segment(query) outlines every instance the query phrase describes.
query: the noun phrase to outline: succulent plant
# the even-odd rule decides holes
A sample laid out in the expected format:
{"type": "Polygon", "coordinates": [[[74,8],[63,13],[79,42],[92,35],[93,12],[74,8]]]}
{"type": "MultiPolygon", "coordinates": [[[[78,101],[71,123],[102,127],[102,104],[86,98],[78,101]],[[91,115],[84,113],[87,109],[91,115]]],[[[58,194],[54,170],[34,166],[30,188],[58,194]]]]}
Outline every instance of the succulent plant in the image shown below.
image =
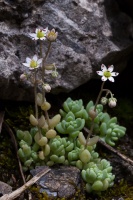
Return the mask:
{"type": "Polygon", "coordinates": [[[57,135],[53,138],[51,137],[46,140],[47,137],[44,135],[39,136],[38,128],[33,128],[29,131],[23,131],[17,130],[17,136],[20,141],[19,144],[20,147],[18,151],[18,154],[23,164],[23,170],[27,171],[27,170],[39,165],[43,165],[52,166],[57,163],[67,165],[72,165],[78,167],[83,172],[81,172],[83,179],[86,183],[86,189],[88,192],[95,191],[97,192],[105,190],[113,185],[114,176],[111,172],[112,168],[109,163],[106,159],[100,160],[99,155],[95,150],[96,144],[89,146],[85,147],[85,145],[81,144],[78,137],[74,139],[71,137],[61,137],[57,135]],[[27,139],[30,138],[30,140],[27,139]]]}
{"type": "MultiPolygon", "coordinates": [[[[67,165],[71,165],[75,166],[81,170],[82,177],[86,184],[86,190],[89,192],[93,191],[98,192],[104,191],[113,185],[115,176],[111,172],[112,168],[107,160],[99,158],[99,154],[95,151],[97,140],[98,142],[99,137],[111,146],[115,145],[115,141],[116,141],[125,134],[126,128],[117,124],[117,117],[110,118],[109,113],[103,113],[103,105],[98,104],[94,110],[94,104],[91,100],[84,109],[82,100],[74,101],[70,98],[68,98],[63,105],[64,110],[60,110],[60,114],[55,115],[52,119],[49,119],[49,124],[43,115],[37,120],[32,114],[30,117],[30,121],[35,127],[29,131],[25,131],[17,130],[17,137],[19,141],[19,147],[18,154],[23,164],[23,168],[25,171],[39,165],[43,165],[52,166],[57,163],[67,165]],[[92,133],[96,135],[88,140],[87,140],[84,135],[82,131],[85,125],[89,128],[91,127],[92,121],[94,121],[94,129],[92,133]]],[[[42,106],[42,97],[39,93],[38,98],[38,105],[42,106]]]]}
{"type": "Polygon", "coordinates": [[[17,136],[17,137],[20,141],[21,140],[25,141],[28,145],[31,145],[32,144],[32,140],[33,140],[31,135],[29,131],[27,131],[17,130],[17,134],[16,132],[17,136]]]}
{"type": "MultiPolygon", "coordinates": [[[[94,105],[93,101],[89,101],[86,107],[87,108],[84,108],[82,99],[73,101],[70,97],[64,102],[63,106],[64,112],[61,108],[60,113],[62,117],[62,121],[58,124],[57,123],[56,129],[59,133],[64,134],[69,134],[72,138],[77,137],[84,126],[84,121],[82,120],[85,120],[85,124],[89,129],[91,126],[92,122],[92,118],[94,118],[94,127],[93,134],[97,135],[98,136],[104,141],[109,144],[109,145],[114,146],[116,141],[120,138],[124,136],[126,129],[126,128],[117,124],[117,119],[116,117],[110,118],[109,114],[105,112],[101,112],[103,111],[103,105],[99,103],[96,107],[96,111],[94,113],[94,105]]],[[[84,140],[82,135],[82,140],[85,145],[85,138],[84,140]]],[[[95,141],[98,141],[98,138],[95,138],[95,141]]],[[[90,141],[91,145],[92,141],[90,141]]]]}
{"type": "Polygon", "coordinates": [[[85,120],[80,118],[75,118],[75,116],[70,110],[64,117],[62,121],[58,124],[57,123],[56,129],[59,133],[64,134],[69,134],[70,137],[75,138],[77,137],[80,131],[81,130],[82,130],[85,124],[85,120]]]}
{"type": "Polygon", "coordinates": [[[56,135],[56,131],[52,129],[46,132],[43,131],[43,129],[40,133],[39,130],[36,126],[29,131],[25,131],[17,130],[17,137],[20,142],[19,143],[19,147],[18,154],[20,158],[23,163],[23,169],[26,171],[36,166],[37,165],[41,165],[46,156],[48,156],[50,152],[50,148],[48,144],[48,142],[50,138],[54,138],[56,135]]]}
{"type": "Polygon", "coordinates": [[[21,140],[19,144],[20,147],[18,151],[18,155],[20,158],[20,159],[23,163],[23,170],[26,171],[30,168],[31,169],[33,167],[35,167],[35,163],[37,162],[39,158],[37,154],[33,149],[32,151],[32,147],[29,145],[23,140],[21,140]]]}
{"type": "Polygon", "coordinates": [[[102,83],[100,92],[96,100],[96,105],[91,100],[87,105],[85,109],[82,99],[73,101],[70,97],[63,103],[63,109],[60,109],[60,114],[55,115],[51,120],[47,111],[51,108],[51,104],[47,100],[45,94],[51,90],[51,86],[45,82],[45,70],[52,70],[51,74],[54,78],[58,76],[58,71],[57,73],[55,63],[44,65],[47,61],[51,45],[56,39],[58,34],[53,28],[51,31],[46,28],[42,30],[38,27],[35,32],[28,35],[35,40],[47,40],[51,42],[43,57],[42,42],[39,54],[41,58],[39,58],[36,54],[31,58],[27,57],[26,62],[22,64],[31,70],[28,76],[25,72],[20,77],[22,82],[23,81],[29,80],[34,86],[35,114],[31,113],[29,118],[30,122],[33,127],[30,131],[25,131],[17,130],[17,137],[19,141],[19,147],[18,154],[23,164],[23,168],[25,171],[33,168],[38,165],[44,165],[51,166],[57,163],[67,165],[73,165],[82,170],[82,176],[86,184],[86,190],[89,192],[94,191],[99,192],[105,190],[113,185],[113,181],[115,176],[111,173],[112,169],[109,162],[104,159],[100,160],[99,155],[95,150],[96,144],[99,138],[99,137],[110,145],[113,146],[117,140],[125,134],[126,128],[117,124],[117,117],[111,118],[107,113],[103,113],[103,105],[107,104],[111,107],[115,107],[117,100],[114,96],[111,91],[107,89],[102,89],[106,80],[114,82],[113,76],[116,76],[120,73],[113,72],[114,66],[112,65],[107,68],[103,63],[101,66],[101,71],[97,71],[98,75],[102,76],[102,83]],[[88,135],[85,139],[82,130],[86,124],[90,130],[88,135]],[[106,92],[106,96],[101,99],[102,104],[97,104],[103,91],[106,92]],[[36,69],[41,66],[41,75],[36,69]],[[41,93],[37,93],[38,88],[40,88],[41,93]],[[96,135],[91,138],[92,133],[96,135]],[[108,95],[112,96],[108,100],[108,95]],[[41,117],[39,111],[39,110],[41,110],[41,117]]]}
{"type": "Polygon", "coordinates": [[[82,99],[73,101],[70,97],[63,103],[63,109],[65,110],[60,109],[60,113],[64,119],[64,117],[65,117],[67,113],[71,111],[75,116],[75,118],[82,118],[87,119],[88,117],[88,115],[83,105],[83,103],[82,99]]]}
{"type": "Polygon", "coordinates": [[[97,163],[91,162],[88,163],[82,171],[81,174],[83,179],[86,183],[86,189],[88,193],[93,192],[91,191],[100,192],[106,190],[110,187],[113,186],[114,182],[115,175],[111,174],[112,168],[107,160],[104,159],[100,160],[99,158],[99,161],[97,163]]]}
{"type": "MultiPolygon", "coordinates": [[[[124,136],[126,131],[126,128],[117,124],[117,119],[116,117],[110,118],[109,114],[105,112],[104,114],[102,111],[102,105],[98,104],[100,105],[97,105],[97,109],[98,113],[94,120],[94,128],[93,132],[94,134],[99,136],[100,138],[111,146],[114,146],[116,141],[120,138],[124,136]]],[[[88,114],[90,110],[94,108],[93,101],[89,102],[86,108],[88,112],[88,114]]],[[[86,126],[90,128],[92,123],[92,120],[90,115],[86,121],[86,126]]]]}
{"type": "MultiPolygon", "coordinates": [[[[94,106],[95,106],[93,102],[94,101],[89,101],[86,107],[86,110],[89,115],[89,112],[92,110],[94,110],[94,106]]],[[[98,113],[99,113],[103,111],[103,105],[102,104],[98,104],[96,107],[97,114],[98,113]]]]}
{"type": "Polygon", "coordinates": [[[98,158],[99,157],[98,153],[94,151],[94,150],[96,146],[89,146],[86,150],[84,146],[85,145],[81,145],[78,139],[74,140],[72,138],[56,136],[55,138],[51,139],[49,143],[50,149],[49,159],[47,160],[50,160],[54,162],[53,164],[56,163],[61,163],[61,160],[64,159],[63,164],[68,165],[72,165],[76,166],[81,169],[83,168],[84,164],[89,162],[89,160],[94,160],[98,158]]]}

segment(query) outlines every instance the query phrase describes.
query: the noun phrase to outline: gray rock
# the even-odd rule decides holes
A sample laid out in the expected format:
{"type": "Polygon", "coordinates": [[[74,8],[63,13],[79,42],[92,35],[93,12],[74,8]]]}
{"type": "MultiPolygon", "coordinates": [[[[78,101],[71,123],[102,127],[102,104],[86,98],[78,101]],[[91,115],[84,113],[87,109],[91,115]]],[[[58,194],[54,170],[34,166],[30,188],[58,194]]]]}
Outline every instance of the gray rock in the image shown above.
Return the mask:
{"type": "MultiPolygon", "coordinates": [[[[120,10],[118,5],[115,1],[107,0],[97,0],[93,1],[89,0],[44,0],[36,0],[30,1],[18,0],[14,1],[8,0],[1,0],[0,3],[0,78],[0,98],[14,100],[33,100],[33,86],[28,82],[24,83],[20,82],[19,77],[26,69],[22,64],[27,56],[32,57],[39,48],[39,42],[34,41],[29,38],[28,33],[34,32],[35,28],[39,27],[43,28],[47,27],[50,29],[55,28],[58,33],[58,39],[53,45],[49,56],[47,60],[47,63],[55,62],[58,69],[59,76],[55,79],[48,74],[47,73],[45,79],[52,87],[52,93],[68,92],[87,82],[91,79],[96,78],[96,70],[100,69],[100,65],[103,63],[106,65],[114,64],[115,70],[121,72],[126,67],[128,59],[133,49],[133,26],[131,18],[120,10]]],[[[47,48],[47,43],[44,41],[44,54],[47,48]]]]}
{"type": "MultiPolygon", "coordinates": [[[[75,193],[78,188],[82,189],[81,188],[81,183],[82,183],[80,174],[80,170],[75,167],[71,166],[55,166],[51,168],[50,172],[45,175],[37,181],[37,184],[42,187],[41,188],[40,192],[47,192],[48,195],[63,198],[63,197],[68,198],[72,197],[75,193]]],[[[32,170],[31,169],[31,174],[34,175],[35,175],[40,171],[46,167],[44,166],[40,166],[42,167],[38,167],[32,170]]]]}
{"type": "Polygon", "coordinates": [[[9,185],[1,181],[0,182],[0,195],[2,195],[7,194],[12,192],[12,187],[9,185]]]}

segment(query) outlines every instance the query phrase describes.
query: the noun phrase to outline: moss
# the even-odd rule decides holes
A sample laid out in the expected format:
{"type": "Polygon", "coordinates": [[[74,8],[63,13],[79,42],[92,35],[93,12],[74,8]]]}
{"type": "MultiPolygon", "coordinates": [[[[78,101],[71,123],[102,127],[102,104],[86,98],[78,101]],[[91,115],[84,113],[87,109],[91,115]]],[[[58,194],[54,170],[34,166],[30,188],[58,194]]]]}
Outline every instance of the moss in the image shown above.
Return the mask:
{"type": "Polygon", "coordinates": [[[1,139],[0,146],[0,164],[1,168],[3,167],[9,170],[14,169],[16,168],[17,164],[16,160],[13,153],[14,151],[14,149],[12,147],[10,138],[7,137],[5,132],[3,130],[2,134],[4,134],[4,139],[2,135],[0,135],[0,141],[1,139]]]}
{"type": "Polygon", "coordinates": [[[121,197],[122,198],[125,200],[132,200],[133,198],[133,185],[129,183],[128,183],[122,179],[119,183],[115,184],[114,185],[114,186],[103,193],[99,194],[99,200],[111,200],[116,198],[117,199],[121,197]]]}
{"type": "MultiPolygon", "coordinates": [[[[93,196],[93,194],[90,195],[86,197],[86,196],[83,191],[83,194],[80,189],[77,188],[76,192],[74,197],[68,199],[71,200],[87,200],[91,200],[97,198],[99,200],[108,200],[117,199],[121,197],[122,198],[125,200],[132,200],[133,198],[133,186],[129,183],[128,183],[122,179],[119,183],[116,183],[113,187],[108,189],[107,191],[101,192],[101,194],[93,196]]],[[[66,198],[62,198],[50,197],[44,192],[45,193],[40,193],[40,187],[36,186],[32,186],[30,189],[30,190],[36,199],[41,200],[67,200],[66,198]]]]}
{"type": "Polygon", "coordinates": [[[10,104],[12,105],[6,105],[5,111],[6,109],[5,119],[6,121],[12,128],[17,129],[25,130],[26,127],[30,129],[31,127],[31,123],[30,125],[29,118],[30,114],[33,114],[34,106],[32,105],[27,104],[29,103],[22,103],[14,105],[14,103],[10,104]]]}
{"type": "MultiPolygon", "coordinates": [[[[35,185],[34,185],[30,187],[30,191],[34,197],[35,199],[42,200],[68,200],[68,199],[68,198],[63,198],[65,197],[59,198],[60,197],[47,196],[49,195],[45,192],[40,193],[40,187],[35,185]]],[[[81,200],[86,200],[86,197],[85,193],[80,190],[82,189],[76,188],[76,192],[74,196],[70,198],[69,199],[70,200],[76,200],[74,199],[79,200],[83,199],[81,200]]],[[[87,200],[93,200],[90,198],[88,199],[87,200]]]]}
{"type": "Polygon", "coordinates": [[[18,182],[22,181],[21,180],[21,178],[19,178],[19,174],[18,163],[16,157],[14,155],[16,154],[13,148],[13,146],[11,142],[11,138],[10,138],[5,130],[2,130],[2,131],[0,135],[0,167],[0,181],[2,181],[10,185],[15,189],[18,187],[18,182]],[[17,177],[17,179],[17,180],[15,183],[14,181],[16,178],[13,177],[17,177]]]}

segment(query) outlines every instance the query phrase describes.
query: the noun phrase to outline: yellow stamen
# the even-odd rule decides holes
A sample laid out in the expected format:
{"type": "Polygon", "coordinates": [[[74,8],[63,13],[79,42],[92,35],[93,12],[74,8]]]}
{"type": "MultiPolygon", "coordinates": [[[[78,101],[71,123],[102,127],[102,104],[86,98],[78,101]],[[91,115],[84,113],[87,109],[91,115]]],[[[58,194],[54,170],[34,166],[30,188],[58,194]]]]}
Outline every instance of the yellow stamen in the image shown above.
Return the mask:
{"type": "Polygon", "coordinates": [[[33,60],[31,60],[30,65],[31,68],[36,68],[37,66],[37,62],[33,60]]]}
{"type": "Polygon", "coordinates": [[[107,78],[111,77],[111,72],[107,71],[106,71],[102,74],[107,78]]]}
{"type": "Polygon", "coordinates": [[[39,30],[37,33],[37,37],[40,38],[44,37],[44,32],[43,32],[39,30]]]}

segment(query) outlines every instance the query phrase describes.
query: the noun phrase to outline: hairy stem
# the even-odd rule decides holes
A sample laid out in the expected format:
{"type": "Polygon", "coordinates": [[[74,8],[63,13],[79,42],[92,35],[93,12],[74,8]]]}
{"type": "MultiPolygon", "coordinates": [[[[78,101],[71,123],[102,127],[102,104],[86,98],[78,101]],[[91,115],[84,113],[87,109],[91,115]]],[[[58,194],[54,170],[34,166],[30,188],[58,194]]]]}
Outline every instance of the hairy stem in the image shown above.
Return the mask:
{"type": "MultiPolygon", "coordinates": [[[[43,57],[42,68],[42,80],[44,83],[45,79],[45,64],[46,60],[48,57],[51,47],[51,42],[49,42],[49,45],[46,53],[44,59],[43,57]]],[[[47,111],[45,111],[45,116],[49,127],[49,116],[47,111]]],[[[45,91],[42,87],[42,99],[44,103],[45,100],[45,91]]],[[[40,43],[40,53],[42,57],[42,43],[40,43]]]]}
{"type": "MultiPolygon", "coordinates": [[[[102,82],[101,88],[95,103],[94,110],[95,112],[96,110],[96,108],[101,97],[101,95],[103,91],[104,83],[106,82],[102,82]]],[[[87,144],[91,135],[92,135],[94,127],[94,121],[95,117],[94,119],[93,117],[91,127],[89,133],[87,137],[86,142],[85,148],[87,148],[87,144]]]]}
{"type": "Polygon", "coordinates": [[[37,72],[35,68],[34,77],[34,89],[35,103],[35,116],[37,120],[38,118],[38,112],[37,99],[37,72]]]}
{"type": "Polygon", "coordinates": [[[103,91],[106,91],[106,98],[110,93],[111,99],[113,96],[112,92],[108,89],[103,89],[103,91]]]}
{"type": "Polygon", "coordinates": [[[99,101],[101,97],[101,95],[103,91],[103,87],[105,82],[103,80],[100,91],[96,100],[95,104],[94,111],[96,111],[96,108],[99,101]]]}

